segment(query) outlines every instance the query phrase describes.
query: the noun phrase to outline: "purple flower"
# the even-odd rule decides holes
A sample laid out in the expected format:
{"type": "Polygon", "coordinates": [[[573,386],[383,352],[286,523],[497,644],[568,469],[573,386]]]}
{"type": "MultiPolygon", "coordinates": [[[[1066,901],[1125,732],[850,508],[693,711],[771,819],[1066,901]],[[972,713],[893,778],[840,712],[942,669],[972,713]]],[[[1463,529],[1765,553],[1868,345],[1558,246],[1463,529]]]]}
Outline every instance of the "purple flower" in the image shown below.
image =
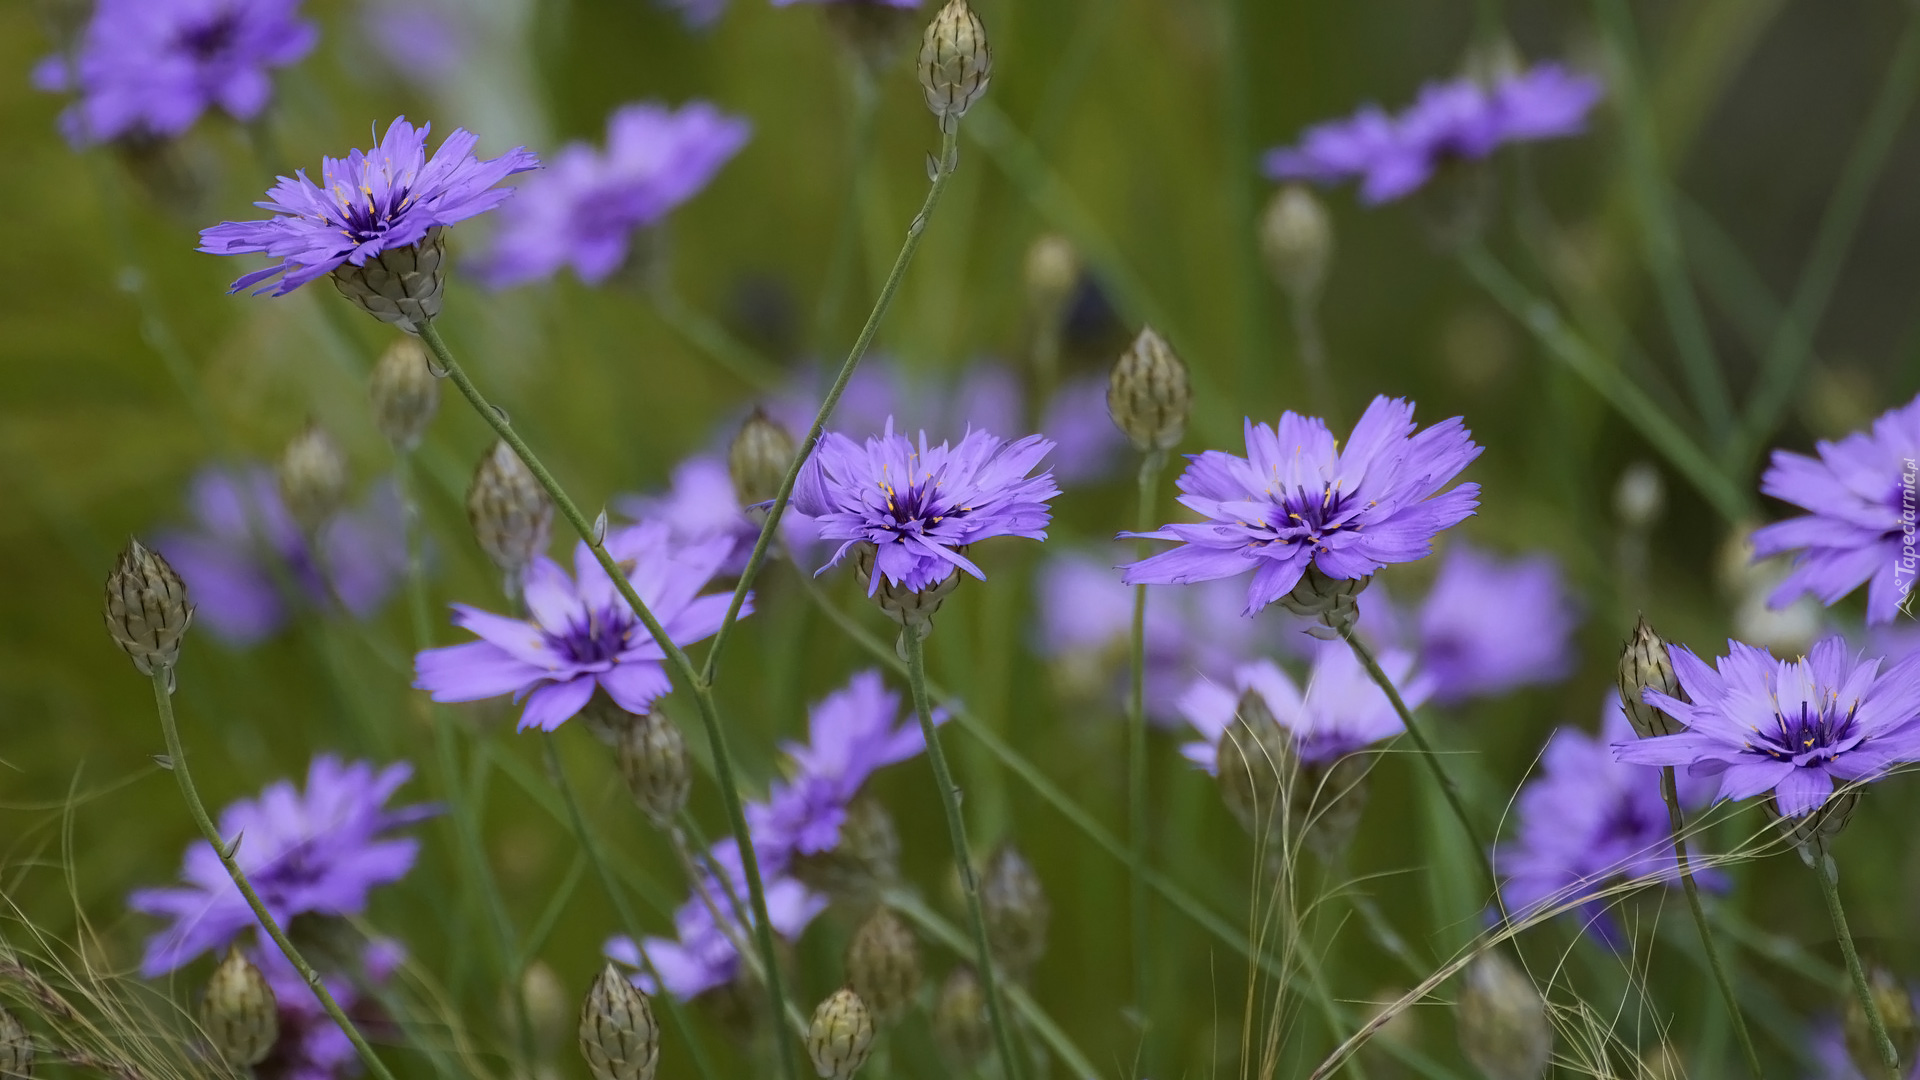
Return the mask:
{"type": "Polygon", "coordinates": [[[1432,537],[1474,513],[1479,487],[1467,482],[1438,494],[1480,451],[1458,416],[1415,434],[1411,402],[1376,396],[1342,451],[1322,420],[1285,412],[1276,428],[1245,421],[1246,458],[1215,450],[1194,455],[1178,482],[1181,503],[1207,520],[1198,524],[1171,524],[1152,532],[1121,535],[1178,541],[1181,546],[1124,567],[1126,584],[1187,584],[1253,573],[1244,613],[1253,614],[1293,590],[1311,563],[1330,579],[1361,579],[1389,563],[1412,561],[1430,554],[1432,537]]]}
{"type": "Polygon", "coordinates": [[[62,54],[46,59],[32,72],[35,87],[50,92],[77,91],[81,96],[61,117],[62,131],[76,147],[119,139],[160,139],[183,135],[207,109],[217,107],[239,121],[251,120],[265,108],[272,90],[268,70],[302,59],[319,40],[315,25],[296,16],[300,0],[99,0],[70,58],[62,54]]]}
{"type": "MultiPolygon", "coordinates": [[[[399,880],[412,866],[420,847],[416,840],[385,835],[436,812],[428,805],[386,809],[385,803],[411,775],[411,766],[401,762],[379,769],[366,762],[344,763],[328,754],[312,760],[304,794],[286,780],[269,785],[256,800],[242,800],[227,807],[217,819],[222,837],[243,839],[234,855],[268,910],[282,926],[301,913],[351,917],[364,912],[372,888],[399,880]]],[[[174,919],[172,925],[149,939],[142,965],[143,976],[155,977],[176,969],[206,951],[222,947],[257,921],[210,845],[198,840],[186,851],[182,886],[136,890],[128,901],[133,910],[174,919]]]]}
{"type": "Polygon", "coordinates": [[[1114,472],[1117,463],[1126,459],[1127,438],[1114,423],[1107,407],[1108,375],[1095,373],[1068,380],[1057,388],[1040,418],[1040,430],[1057,444],[1050,463],[1057,481],[1070,485],[1091,484],[1105,479],[1114,472]]]}
{"type": "Polygon", "coordinates": [[[261,285],[254,293],[285,294],[344,265],[360,267],[385,252],[418,245],[432,228],[454,224],[495,208],[512,194],[512,189],[494,187],[507,176],[539,167],[538,158],[521,146],[497,158],[481,161],[473,155],[478,136],[456,128],[429,160],[425,147],[431,124],[416,128],[402,117],[392,123],[375,151],[352,150],[345,159],[322,158],[322,185],[315,186],[300,169],[293,179],[283,176],[258,206],[277,215],[264,220],[226,222],[203,230],[200,251],[220,255],[263,253],[281,261],[235,280],[232,292],[261,285]]]}
{"type": "Polygon", "coordinates": [[[1729,653],[1711,668],[1683,646],[1669,649],[1675,672],[1691,704],[1648,689],[1644,699],[1687,725],[1687,732],[1614,744],[1618,760],[1637,764],[1685,766],[1692,776],[1722,775],[1720,798],[1743,799],[1771,791],[1781,816],[1802,817],[1822,807],[1837,781],[1862,782],[1878,779],[1895,765],[1920,759],[1920,658],[1911,655],[1880,672],[1880,660],[1854,660],[1841,637],[1830,637],[1815,644],[1809,656],[1793,662],[1778,660],[1764,650],[1730,640],[1729,653]]]}
{"type": "Polygon", "coordinates": [[[1049,473],[1030,476],[1054,444],[1036,434],[1009,443],[984,431],[971,431],[956,445],[929,446],[924,432],[916,442],[894,432],[890,421],[881,436],[867,439],[863,446],[838,433],[825,433],[801,472],[793,504],[818,522],[822,540],[844,540],[827,565],[837,564],[857,542],[876,545],[875,568],[868,591],[876,590],[882,578],[907,590],[922,590],[947,579],[957,569],[984,580],[984,573],[957,548],[996,536],[1020,536],[1043,541],[1050,514],[1047,501],[1059,493],[1049,473]]]}
{"type": "MultiPolygon", "coordinates": [[[[268,1057],[254,1069],[260,1080],[330,1080],[359,1075],[362,1064],[350,1040],[321,1006],[308,983],[277,948],[268,941],[250,954],[274,993],[280,1031],[268,1057]]],[[[387,1021],[387,1016],[366,988],[386,984],[406,956],[403,948],[390,940],[370,941],[362,951],[359,978],[323,973],[322,979],[335,1000],[363,1031],[387,1021]]]]}
{"type": "MultiPolygon", "coordinates": [[[[523,580],[523,595],[531,620],[514,619],[456,603],[454,623],[474,632],[481,640],[422,651],[416,658],[416,687],[429,691],[436,702],[465,702],[510,694],[526,703],[518,727],[551,731],[580,711],[598,687],[627,712],[646,714],[654,700],[671,689],[659,645],[636,616],[585,542],[576,546],[574,577],[544,555],[535,561],[523,580]]],[[[727,593],[696,595],[715,575],[733,547],[728,540],[678,546],[665,524],[649,523],[610,531],[603,546],[627,574],[630,584],[677,645],[684,645],[717,633],[730,601],[727,593]]],[[[751,612],[751,598],[740,614],[751,612]]]]}
{"type": "Polygon", "coordinates": [[[1803,593],[1811,593],[1830,606],[1864,583],[1868,586],[1868,623],[1890,622],[1907,599],[1917,571],[1912,556],[1915,517],[1920,508],[1914,493],[1920,455],[1920,396],[1907,404],[1884,414],[1874,422],[1871,433],[1855,433],[1837,442],[1818,442],[1818,459],[1777,449],[1762,482],[1762,492],[1810,511],[1807,515],[1764,526],[1752,535],[1757,558],[1798,552],[1793,570],[1768,599],[1772,608],[1784,608],[1803,593]]]}
{"type": "Polygon", "coordinates": [[[197,528],[163,532],[155,544],[185,579],[200,624],[232,644],[249,644],[271,635],[284,625],[295,605],[304,603],[323,610],[338,603],[359,618],[371,614],[389,594],[405,569],[404,517],[396,490],[390,483],[379,485],[361,508],[339,511],[309,536],[297,525],[282,498],[272,469],[250,466],[235,472],[216,467],[203,470],[191,483],[188,502],[197,528]]]}
{"type": "MultiPolygon", "coordinates": [[[[1202,678],[1191,685],[1180,701],[1180,710],[1201,740],[1182,745],[1181,752],[1188,760],[1213,773],[1218,742],[1234,721],[1242,695],[1250,691],[1258,694],[1278,723],[1292,733],[1300,762],[1309,765],[1324,765],[1395,735],[1405,730],[1391,703],[1343,642],[1316,641],[1312,649],[1311,669],[1304,694],[1281,669],[1268,660],[1258,660],[1236,667],[1231,684],[1202,678]]],[[[1412,655],[1391,649],[1378,656],[1381,668],[1391,678],[1409,709],[1420,707],[1432,691],[1432,681],[1415,673],[1412,655]]]]}
{"type": "Polygon", "coordinates": [[[611,114],[604,153],[581,141],[569,144],[556,154],[545,171],[519,186],[520,195],[503,209],[501,226],[489,252],[480,259],[481,277],[494,289],[550,277],[569,264],[582,281],[598,285],[626,264],[634,231],[660,222],[667,213],[699,192],[748,140],[750,124],[697,100],[676,111],[656,103],[628,104],[611,114]]]}
{"type": "Polygon", "coordinates": [[[1264,171],[1273,179],[1295,179],[1331,183],[1359,177],[1363,202],[1377,204],[1399,199],[1420,187],[1448,160],[1480,160],[1505,143],[1571,136],[1584,130],[1585,117],[1604,92],[1593,77],[1571,73],[1558,64],[1542,64],[1530,70],[1500,78],[1489,87],[1466,79],[1425,85],[1414,103],[1396,117],[1371,104],[1349,118],[1309,127],[1298,145],[1269,152],[1264,171]]]}
{"type": "Polygon", "coordinates": [[[1481,696],[1496,696],[1523,685],[1554,682],[1568,675],[1574,660],[1572,634],[1579,618],[1557,562],[1545,553],[1505,561],[1457,540],[1443,556],[1438,574],[1419,616],[1419,655],[1423,666],[1435,679],[1435,700],[1450,704],[1481,696]]]}
{"type": "Polygon", "coordinates": [[[456,10],[445,0],[366,0],[359,11],[362,31],[369,44],[396,73],[412,81],[429,84],[445,81],[455,76],[470,52],[469,35],[456,10]]]}
{"type": "MultiPolygon", "coordinates": [[[[704,453],[687,459],[673,470],[670,489],[662,494],[624,497],[614,501],[615,511],[635,520],[666,524],[675,543],[688,546],[722,542],[730,544],[729,555],[719,568],[721,574],[736,574],[743,571],[764,522],[764,514],[749,514],[739,503],[724,456],[704,453]]],[[[779,538],[796,557],[811,549],[818,537],[812,520],[789,506],[780,521],[779,538]]]]}

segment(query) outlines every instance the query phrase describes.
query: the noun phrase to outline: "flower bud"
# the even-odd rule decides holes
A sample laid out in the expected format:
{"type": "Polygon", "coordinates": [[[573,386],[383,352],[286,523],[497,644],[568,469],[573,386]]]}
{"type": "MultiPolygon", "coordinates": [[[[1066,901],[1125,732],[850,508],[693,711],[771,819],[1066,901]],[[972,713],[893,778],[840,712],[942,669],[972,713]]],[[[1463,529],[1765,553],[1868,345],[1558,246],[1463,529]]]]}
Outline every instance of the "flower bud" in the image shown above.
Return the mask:
{"type": "Polygon", "coordinates": [[[968,109],[986,90],[991,72],[992,54],[983,23],[965,0],[950,0],[928,25],[924,33],[918,63],[918,73],[928,106],[939,119],[943,131],[951,131],[968,109]]]}
{"type": "MultiPolygon", "coordinates": [[[[1895,1049],[1899,1066],[1897,1075],[1905,1076],[1916,1060],[1916,1052],[1920,1050],[1920,1024],[1916,1020],[1913,997],[1891,972],[1876,965],[1867,970],[1868,989],[1888,1037],[1895,1049]]],[[[1857,995],[1848,993],[1843,1000],[1843,1034],[1847,1054],[1863,1077],[1883,1076],[1887,1069],[1864,1009],[1857,995]]]]}
{"type": "Polygon", "coordinates": [[[1665,503],[1665,488],[1663,479],[1657,467],[1647,461],[1638,461],[1629,465],[1620,475],[1614,493],[1614,510],[1621,524],[1629,530],[1642,532],[1652,527],[1660,519],[1665,503]]]}
{"type": "Polygon", "coordinates": [[[942,1053],[960,1070],[964,1070],[985,1056],[991,1045],[992,1035],[987,1016],[984,990],[975,971],[969,966],[961,965],[954,968],[944,982],[936,999],[932,1024],[934,1037],[942,1053]]]}
{"type": "Polygon", "coordinates": [[[330,274],[340,293],[373,317],[416,335],[422,325],[439,316],[444,285],[445,253],[444,229],[438,226],[430,228],[423,239],[415,245],[387,250],[358,266],[345,262],[330,274]]]}
{"type": "Polygon", "coordinates": [[[980,900],[991,950],[996,962],[1014,979],[1022,979],[1044,954],[1050,909],[1042,884],[1030,865],[1011,843],[1002,843],[988,860],[980,885],[980,900]]]}
{"type": "Polygon", "coordinates": [[[1331,218],[1322,202],[1305,185],[1291,184],[1279,189],[1270,200],[1260,222],[1260,246],[1271,273],[1282,290],[1296,303],[1310,304],[1318,297],[1335,247],[1331,218]]]}
{"type": "Polygon", "coordinates": [[[0,1078],[7,1080],[26,1080],[33,1075],[35,1053],[31,1036],[20,1021],[4,1007],[0,1007],[0,1078]]]}
{"type": "Polygon", "coordinates": [[[348,480],[348,466],[345,454],[337,441],[323,427],[311,423],[287,444],[278,466],[279,487],[288,509],[296,521],[307,530],[315,530],[338,509],[343,501],[348,480]]]}
{"type": "Polygon", "coordinates": [[[1111,370],[1107,394],[1108,412],[1116,425],[1140,451],[1166,450],[1180,443],[1192,405],[1187,366],[1151,327],[1145,327],[1111,370]]]}
{"type": "Polygon", "coordinates": [[[658,1031],[647,996],[629,983],[610,962],[597,977],[583,1005],[579,1029],[579,1046],[596,1080],[653,1080],[659,1057],[658,1031]]]}
{"type": "Polygon", "coordinates": [[[200,1022],[212,1046],[230,1064],[240,1068],[250,1068],[266,1058],[278,1037],[279,1025],[276,999],[263,974],[236,946],[230,946],[225,959],[216,967],[207,984],[200,1008],[200,1022]]]}
{"type": "Polygon", "coordinates": [[[657,711],[635,716],[621,733],[615,747],[619,768],[637,805],[657,827],[668,830],[687,802],[691,787],[692,777],[683,735],[675,724],[657,711]]]}
{"type": "Polygon", "coordinates": [[[1618,665],[1617,680],[1622,706],[1635,731],[1641,738],[1674,734],[1686,727],[1668,713],[1643,701],[1643,691],[1653,689],[1682,701],[1688,700],[1675,675],[1666,643],[1655,633],[1642,615],[1624,648],[1618,665]]]}
{"type": "Polygon", "coordinates": [[[1863,791],[1861,787],[1848,787],[1833,791],[1818,808],[1802,816],[1789,818],[1780,814],[1776,796],[1770,793],[1763,804],[1768,815],[1779,827],[1785,837],[1795,848],[1808,866],[1813,866],[1816,859],[1823,856],[1827,842],[1841,833],[1849,823],[1863,791]]]}
{"type": "Polygon", "coordinates": [[[532,473],[504,440],[497,441],[482,459],[474,475],[467,497],[467,508],[476,539],[489,558],[506,574],[510,592],[517,591],[520,577],[535,558],[544,553],[549,543],[554,506],[532,473]]]}
{"type": "Polygon", "coordinates": [[[1503,954],[1491,949],[1476,957],[1467,968],[1457,1003],[1457,1021],[1460,1044],[1465,1056],[1489,1080],[1537,1080],[1544,1075],[1550,1059],[1553,1038],[1544,1001],[1527,975],[1503,954]]]}
{"type": "Polygon", "coordinates": [[[813,1016],[807,1038],[807,1048],[817,1073],[824,1080],[849,1080],[868,1059],[875,1036],[874,1019],[868,1007],[853,989],[842,988],[831,995],[818,1006],[813,1016]]]}
{"type": "Polygon", "coordinates": [[[143,546],[137,539],[130,539],[105,583],[104,615],[108,632],[143,674],[151,674],[157,665],[171,671],[177,662],[181,640],[191,623],[194,611],[182,580],[162,555],[143,546]]]}
{"type": "Polygon", "coordinates": [[[869,1005],[878,1021],[883,1024],[895,1023],[912,1003],[918,992],[922,977],[918,942],[910,928],[890,909],[880,905],[857,929],[848,945],[845,962],[849,985],[869,1005]]]}
{"type": "Polygon", "coordinates": [[[805,886],[830,896],[858,904],[872,901],[878,889],[898,878],[899,840],[892,818],[877,800],[863,795],[850,803],[840,826],[838,843],[827,851],[799,854],[793,861],[792,872],[805,886]]]}
{"type": "Polygon", "coordinates": [[[434,372],[430,353],[417,337],[403,336],[392,343],[382,355],[371,376],[369,390],[374,424],[398,452],[407,453],[416,448],[436,411],[439,400],[439,381],[434,372]]]}
{"type": "Polygon", "coordinates": [[[1290,734],[1280,726],[1260,694],[1250,690],[1241,696],[1234,720],[1221,735],[1216,748],[1216,778],[1225,805],[1249,833],[1263,839],[1281,820],[1280,812],[1295,784],[1297,760],[1290,734]]]}
{"type": "Polygon", "coordinates": [[[1357,596],[1370,584],[1371,575],[1358,578],[1332,578],[1310,562],[1300,580],[1292,590],[1277,601],[1288,611],[1306,618],[1317,618],[1327,626],[1344,634],[1358,618],[1357,596]]]}
{"type": "Polygon", "coordinates": [[[775,499],[796,452],[796,445],[790,433],[762,409],[756,408],[741,426],[729,450],[728,467],[736,498],[744,509],[775,499]]]}
{"type": "MultiPolygon", "coordinates": [[[[870,594],[871,598],[891,619],[905,628],[915,628],[923,636],[931,631],[932,619],[947,598],[960,584],[962,576],[956,568],[940,581],[919,590],[912,590],[889,581],[883,576],[870,594]]],[[[873,544],[863,542],[856,551],[856,575],[862,588],[870,587],[877,553],[873,544]]],[[[964,555],[966,545],[953,549],[964,555]]]]}
{"type": "Polygon", "coordinates": [[[1058,234],[1044,234],[1035,240],[1028,250],[1024,265],[1024,282],[1030,309],[1040,319],[1056,322],[1071,299],[1080,279],[1081,271],[1080,256],[1071,241],[1058,234]]]}
{"type": "Polygon", "coordinates": [[[1349,846],[1362,818],[1369,794],[1368,780],[1373,762],[1372,755],[1352,752],[1324,765],[1301,765],[1299,777],[1291,792],[1292,817],[1305,830],[1301,841],[1329,866],[1349,846]]]}

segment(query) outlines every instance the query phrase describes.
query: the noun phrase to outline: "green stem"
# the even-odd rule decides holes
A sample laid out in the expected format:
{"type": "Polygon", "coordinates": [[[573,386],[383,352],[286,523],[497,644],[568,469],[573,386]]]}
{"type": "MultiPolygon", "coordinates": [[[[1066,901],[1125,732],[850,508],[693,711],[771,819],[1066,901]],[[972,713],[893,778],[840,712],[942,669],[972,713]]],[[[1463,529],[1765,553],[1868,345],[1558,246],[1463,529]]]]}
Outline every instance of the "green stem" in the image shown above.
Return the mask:
{"type": "MultiPolygon", "coordinates": [[[[1148,585],[1135,585],[1130,655],[1131,683],[1127,720],[1129,835],[1135,866],[1149,866],[1148,839],[1148,747],[1145,698],[1146,614],[1148,585]]],[[[1144,1010],[1149,981],[1149,939],[1147,886],[1139,873],[1129,873],[1134,976],[1134,1004],[1144,1010]]],[[[1144,533],[1154,528],[1155,492],[1167,459],[1167,451],[1158,449],[1145,453],[1138,472],[1137,530],[1144,533]]],[[[1151,545],[1147,540],[1138,543],[1143,558],[1151,545]]]]}
{"type": "Polygon", "coordinates": [[[1876,1046],[1893,1080],[1899,1080],[1897,1051],[1888,1034],[1851,936],[1839,894],[1833,863],[1824,843],[1815,845],[1813,867],[1819,879],[1836,936],[1844,957],[1853,989],[1861,1004],[1876,1046]]]}
{"type": "Polygon", "coordinates": [[[295,947],[259,897],[233,855],[240,837],[231,842],[224,839],[205,809],[190,774],[171,703],[170,667],[156,664],[152,672],[153,693],[169,754],[168,768],[174,774],[192,818],[266,932],[305,981],[329,1016],[346,1036],[377,1080],[395,1079],[329,991],[321,977],[295,947]]]}
{"type": "Polygon", "coordinates": [[[911,692],[949,829],[955,862],[966,899],[979,974],[1005,1075],[1010,1080],[1022,1080],[1024,1070],[1013,1043],[1012,1034],[1004,1014],[975,873],[959,803],[959,792],[954,782],[932,717],[925,670],[923,630],[908,625],[901,636],[906,646],[911,692]]]}
{"type": "Polygon", "coordinates": [[[1329,424],[1337,423],[1338,418],[1326,353],[1325,340],[1319,322],[1316,296],[1289,295],[1290,310],[1302,367],[1306,373],[1309,396],[1317,414],[1326,419],[1329,424]]]}
{"type": "Polygon", "coordinates": [[[1751,1075],[1757,1080],[1763,1080],[1763,1073],[1739,1003],[1711,931],[1690,866],[1685,837],[1685,823],[1677,792],[1674,766],[1664,766],[1662,770],[1662,795],[1667,804],[1678,870],[1689,907],[1696,925],[1714,978],[1725,1003],[1751,1075]]]}

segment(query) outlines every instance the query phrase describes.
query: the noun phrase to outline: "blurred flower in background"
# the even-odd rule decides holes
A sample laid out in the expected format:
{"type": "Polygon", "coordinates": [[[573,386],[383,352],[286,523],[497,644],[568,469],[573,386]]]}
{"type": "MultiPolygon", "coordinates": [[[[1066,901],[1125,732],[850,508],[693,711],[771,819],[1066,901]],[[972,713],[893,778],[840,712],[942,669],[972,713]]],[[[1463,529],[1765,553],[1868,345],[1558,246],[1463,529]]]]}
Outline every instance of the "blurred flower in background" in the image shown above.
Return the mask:
{"type": "Polygon", "coordinates": [[[1579,616],[1556,559],[1542,552],[1505,561],[1462,541],[1455,541],[1443,555],[1436,579],[1418,614],[1417,649],[1423,669],[1435,680],[1434,700],[1451,705],[1471,698],[1497,696],[1520,686],[1559,681],[1571,671],[1575,659],[1573,635],[1579,616]]]}
{"type": "MultiPolygon", "coordinates": [[[[638,522],[666,524],[675,542],[686,546],[725,542],[730,545],[729,555],[718,568],[721,574],[736,574],[743,571],[764,524],[764,512],[749,513],[739,502],[725,458],[718,454],[696,454],[674,467],[666,492],[617,498],[611,503],[615,511],[638,522]]],[[[780,518],[779,539],[797,560],[810,559],[818,534],[813,520],[789,506],[780,518]]]]}
{"type": "MultiPolygon", "coordinates": [[[[1309,673],[1303,690],[1272,661],[1259,660],[1237,667],[1229,684],[1201,678],[1190,686],[1180,701],[1181,712],[1201,740],[1183,744],[1180,751],[1188,760],[1211,773],[1215,770],[1217,744],[1235,720],[1243,694],[1257,693],[1279,725],[1291,734],[1299,760],[1305,765],[1325,765],[1405,730],[1392,704],[1344,642],[1313,641],[1309,673]]],[[[1378,657],[1380,666],[1395,685],[1408,709],[1418,709],[1432,693],[1432,680],[1415,671],[1415,658],[1407,652],[1387,649],[1378,657]]]]}
{"type": "MultiPolygon", "coordinates": [[[[330,1080],[359,1075],[363,1066],[350,1040],[323,1008],[308,983],[277,948],[268,943],[251,955],[272,989],[278,1014],[279,1034],[268,1057],[252,1070],[262,1080],[330,1080]]],[[[344,1012],[364,1031],[389,1020],[377,997],[405,958],[405,950],[394,941],[383,939],[369,942],[362,950],[358,972],[322,974],[324,983],[344,1012]]]]}
{"type": "Polygon", "coordinates": [[[361,30],[368,43],[395,73],[415,83],[431,86],[448,81],[468,57],[472,43],[455,7],[457,0],[367,0],[360,7],[361,30]]]}

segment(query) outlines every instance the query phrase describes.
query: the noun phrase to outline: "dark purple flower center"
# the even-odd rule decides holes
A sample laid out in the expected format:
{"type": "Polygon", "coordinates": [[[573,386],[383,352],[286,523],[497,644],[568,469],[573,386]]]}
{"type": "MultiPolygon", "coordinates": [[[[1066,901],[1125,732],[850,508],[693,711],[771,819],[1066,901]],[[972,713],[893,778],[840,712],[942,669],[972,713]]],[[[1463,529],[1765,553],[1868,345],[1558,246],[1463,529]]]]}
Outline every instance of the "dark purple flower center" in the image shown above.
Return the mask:
{"type": "Polygon", "coordinates": [[[1644,837],[1660,835],[1665,823],[1654,819],[1643,801],[1635,798],[1621,798],[1616,800],[1601,824],[1600,835],[1610,840],[1625,842],[1636,847],[1644,837]]]}
{"type": "Polygon", "coordinates": [[[573,664],[585,666],[612,663],[629,647],[637,624],[631,613],[618,605],[591,612],[584,618],[571,622],[563,633],[546,635],[548,642],[555,651],[573,664]]]}
{"type": "Polygon", "coordinates": [[[1349,493],[1335,491],[1330,483],[1318,491],[1295,488],[1274,501],[1273,508],[1264,519],[1251,527],[1268,531],[1271,535],[1255,542],[1262,544],[1304,542],[1316,546],[1328,535],[1345,528],[1360,528],[1351,521],[1371,503],[1362,504],[1349,493]]]}
{"type": "Polygon", "coordinates": [[[921,535],[950,518],[962,518],[971,513],[972,507],[953,507],[945,499],[937,481],[930,475],[915,483],[911,483],[904,489],[896,488],[890,481],[883,479],[879,486],[886,499],[885,512],[892,520],[877,522],[880,528],[894,533],[897,539],[921,535]]]}
{"type": "Polygon", "coordinates": [[[240,21],[237,11],[228,10],[203,23],[185,28],[176,40],[176,46],[202,64],[209,63],[231,49],[238,32],[240,21]]]}
{"type": "Polygon", "coordinates": [[[1775,729],[1756,728],[1748,747],[1777,760],[1803,765],[1831,759],[1854,733],[1857,701],[1842,714],[1829,707],[1817,709],[1804,702],[1796,714],[1777,713],[1775,729]]]}
{"type": "Polygon", "coordinates": [[[385,201],[376,201],[371,191],[365,188],[353,195],[336,189],[335,198],[341,209],[346,233],[358,244],[383,236],[391,226],[394,218],[407,204],[411,197],[410,188],[397,185],[390,190],[385,201]]]}

